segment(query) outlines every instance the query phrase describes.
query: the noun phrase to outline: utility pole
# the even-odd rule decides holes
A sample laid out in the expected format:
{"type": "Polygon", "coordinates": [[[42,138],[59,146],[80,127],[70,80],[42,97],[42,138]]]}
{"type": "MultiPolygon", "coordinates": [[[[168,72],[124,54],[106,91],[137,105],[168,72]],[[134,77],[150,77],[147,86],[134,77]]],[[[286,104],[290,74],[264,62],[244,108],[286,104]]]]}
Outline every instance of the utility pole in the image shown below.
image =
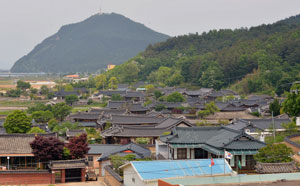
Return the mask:
{"type": "Polygon", "coordinates": [[[272,120],[273,128],[273,132],[274,144],[275,142],[275,134],[276,136],[275,131],[275,125],[274,121],[273,110],[272,112],[272,120]]]}

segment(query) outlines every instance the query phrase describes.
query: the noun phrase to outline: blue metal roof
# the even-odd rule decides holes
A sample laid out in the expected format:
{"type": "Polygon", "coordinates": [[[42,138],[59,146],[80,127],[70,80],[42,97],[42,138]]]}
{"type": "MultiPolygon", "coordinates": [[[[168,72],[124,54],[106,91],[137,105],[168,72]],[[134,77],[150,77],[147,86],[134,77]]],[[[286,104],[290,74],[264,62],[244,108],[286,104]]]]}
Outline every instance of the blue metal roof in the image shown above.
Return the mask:
{"type": "MultiPolygon", "coordinates": [[[[217,175],[224,174],[224,159],[213,159],[215,165],[210,168],[211,159],[197,159],[193,160],[176,160],[154,161],[135,161],[131,162],[131,164],[139,174],[143,180],[150,180],[164,178],[171,178],[189,176],[198,176],[217,175]]],[[[228,163],[225,163],[225,173],[228,174],[232,173],[232,170],[228,163]]]]}

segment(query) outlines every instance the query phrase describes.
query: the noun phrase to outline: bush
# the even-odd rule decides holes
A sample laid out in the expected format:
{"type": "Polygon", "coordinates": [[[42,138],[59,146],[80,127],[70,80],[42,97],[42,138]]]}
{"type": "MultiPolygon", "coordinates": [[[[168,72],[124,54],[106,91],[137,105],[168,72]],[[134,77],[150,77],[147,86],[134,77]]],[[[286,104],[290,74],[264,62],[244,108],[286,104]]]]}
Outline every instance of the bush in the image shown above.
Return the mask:
{"type": "Polygon", "coordinates": [[[292,149],[288,147],[284,144],[273,144],[271,145],[267,145],[266,147],[259,149],[259,151],[255,156],[254,154],[254,159],[259,162],[266,163],[278,163],[291,162],[292,160],[291,156],[293,153],[292,149]]]}

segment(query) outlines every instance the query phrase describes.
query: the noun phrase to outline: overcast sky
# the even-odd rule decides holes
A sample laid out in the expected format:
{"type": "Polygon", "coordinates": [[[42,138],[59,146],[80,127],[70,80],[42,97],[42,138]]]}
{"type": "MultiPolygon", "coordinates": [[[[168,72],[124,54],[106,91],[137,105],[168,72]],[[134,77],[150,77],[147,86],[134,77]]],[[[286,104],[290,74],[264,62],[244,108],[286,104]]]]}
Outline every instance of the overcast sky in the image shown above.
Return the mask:
{"type": "Polygon", "coordinates": [[[101,6],[102,12],[107,13],[115,12],[123,15],[135,21],[142,23],[155,30],[172,36],[207,31],[212,29],[250,27],[266,23],[272,23],[278,20],[300,13],[300,0],[0,0],[0,69],[9,69],[17,59],[25,55],[32,50],[34,46],[41,42],[45,38],[57,32],[62,25],[81,21],[94,14],[98,13],[101,6]]]}

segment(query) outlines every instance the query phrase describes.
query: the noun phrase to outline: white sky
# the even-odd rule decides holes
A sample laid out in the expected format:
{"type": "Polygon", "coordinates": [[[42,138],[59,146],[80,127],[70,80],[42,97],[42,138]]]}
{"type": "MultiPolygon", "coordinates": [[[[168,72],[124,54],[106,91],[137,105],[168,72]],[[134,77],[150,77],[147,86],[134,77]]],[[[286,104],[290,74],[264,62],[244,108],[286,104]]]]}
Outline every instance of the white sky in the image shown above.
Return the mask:
{"type": "Polygon", "coordinates": [[[255,26],[265,23],[271,23],[300,13],[300,0],[0,0],[0,69],[9,69],[17,59],[25,55],[32,50],[34,46],[41,42],[42,40],[58,31],[61,26],[67,24],[82,21],[90,16],[99,12],[100,6],[103,12],[108,13],[113,12],[121,14],[133,20],[144,24],[152,29],[172,36],[198,32],[208,31],[212,29],[229,28],[235,28],[255,26]]]}

